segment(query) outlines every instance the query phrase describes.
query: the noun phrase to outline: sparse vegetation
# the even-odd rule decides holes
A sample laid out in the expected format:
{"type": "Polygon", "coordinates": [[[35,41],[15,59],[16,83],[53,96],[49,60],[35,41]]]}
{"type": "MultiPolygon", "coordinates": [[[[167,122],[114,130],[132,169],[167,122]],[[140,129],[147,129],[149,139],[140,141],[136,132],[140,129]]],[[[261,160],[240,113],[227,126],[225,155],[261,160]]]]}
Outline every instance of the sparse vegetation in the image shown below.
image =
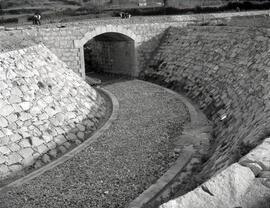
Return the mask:
{"type": "Polygon", "coordinates": [[[13,23],[18,23],[18,18],[9,18],[5,19],[0,19],[0,24],[13,23]]]}
{"type": "MultiPolygon", "coordinates": [[[[200,1],[190,4],[189,7],[185,6],[179,7],[179,3],[167,0],[162,1],[160,0],[156,0],[150,1],[148,7],[138,7],[138,0],[130,1],[98,0],[30,0],[0,0],[0,14],[4,19],[11,18],[18,18],[25,14],[27,16],[34,14],[36,12],[41,12],[42,16],[43,22],[68,21],[70,16],[83,16],[79,19],[88,18],[95,18],[107,16],[119,16],[119,12],[124,11],[131,14],[133,16],[139,16],[162,15],[166,14],[169,15],[181,14],[200,13],[222,12],[229,11],[239,11],[259,9],[270,9],[270,1],[246,1],[230,2],[225,5],[218,5],[206,7],[200,1]]],[[[9,21],[2,21],[1,24],[13,22],[8,20],[9,21]]]]}

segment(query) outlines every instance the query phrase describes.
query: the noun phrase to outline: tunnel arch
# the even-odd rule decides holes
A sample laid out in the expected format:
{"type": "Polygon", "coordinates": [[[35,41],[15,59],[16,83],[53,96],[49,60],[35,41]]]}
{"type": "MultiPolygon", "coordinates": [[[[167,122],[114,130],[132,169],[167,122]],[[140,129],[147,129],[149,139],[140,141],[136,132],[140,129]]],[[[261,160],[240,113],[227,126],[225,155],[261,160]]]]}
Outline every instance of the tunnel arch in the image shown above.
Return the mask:
{"type": "Polygon", "coordinates": [[[137,43],[138,42],[140,42],[140,37],[136,35],[133,31],[122,26],[116,26],[108,25],[106,26],[101,26],[97,27],[92,31],[88,32],[84,35],[82,39],[74,41],[75,47],[77,48],[81,47],[91,39],[95,37],[104,33],[111,33],[109,32],[119,33],[131,38],[132,39],[137,43]]]}
{"type": "Polygon", "coordinates": [[[135,41],[131,38],[127,36],[120,33],[110,32],[106,32],[94,37],[84,44],[84,52],[85,68],[85,72],[86,76],[96,75],[102,73],[101,75],[105,73],[123,75],[134,76],[136,62],[135,59],[135,41]]]}
{"type": "Polygon", "coordinates": [[[74,47],[79,49],[80,57],[80,72],[81,76],[85,79],[85,72],[86,74],[85,67],[85,62],[84,45],[89,41],[94,38],[103,34],[110,33],[115,33],[126,36],[134,41],[134,63],[132,76],[137,76],[138,71],[137,66],[137,53],[136,49],[138,44],[141,40],[140,36],[136,35],[133,31],[122,26],[117,26],[107,25],[105,26],[99,26],[97,27],[93,30],[86,33],[85,34],[82,38],[78,40],[74,40],[74,47]]]}

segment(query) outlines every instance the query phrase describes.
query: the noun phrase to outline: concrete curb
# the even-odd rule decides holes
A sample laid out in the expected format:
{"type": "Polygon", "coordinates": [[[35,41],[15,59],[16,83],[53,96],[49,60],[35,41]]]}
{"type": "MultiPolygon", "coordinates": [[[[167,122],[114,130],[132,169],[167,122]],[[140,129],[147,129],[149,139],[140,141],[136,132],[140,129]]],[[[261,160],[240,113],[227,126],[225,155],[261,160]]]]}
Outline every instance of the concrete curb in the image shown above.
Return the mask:
{"type": "MultiPolygon", "coordinates": [[[[193,155],[193,152],[188,150],[183,150],[183,151],[179,156],[175,163],[164,175],[159,178],[155,184],[153,184],[129,204],[128,208],[141,208],[152,200],[166,189],[175,178],[186,166],[191,160],[193,155]]],[[[188,123],[188,128],[190,128],[194,124],[198,124],[198,122],[200,117],[196,109],[187,98],[174,91],[169,89],[153,83],[147,82],[149,85],[153,85],[153,86],[162,88],[169,93],[173,94],[179,97],[186,106],[187,107],[190,114],[190,118],[191,120],[189,125],[188,123]]],[[[139,80],[138,81],[144,82],[145,84],[145,81],[139,80]]],[[[195,125],[195,129],[196,129],[196,125],[195,125]]]]}
{"type": "Polygon", "coordinates": [[[119,110],[119,103],[116,97],[110,92],[104,89],[99,88],[99,90],[103,91],[111,100],[112,104],[112,111],[111,115],[106,123],[89,138],[81,144],[73,149],[54,161],[40,168],[25,176],[6,185],[0,188],[0,191],[10,187],[16,187],[21,185],[39,176],[45,172],[52,169],[57,166],[61,164],[74,157],[75,155],[83,150],[96,140],[110,127],[113,122],[117,119],[119,110]]]}

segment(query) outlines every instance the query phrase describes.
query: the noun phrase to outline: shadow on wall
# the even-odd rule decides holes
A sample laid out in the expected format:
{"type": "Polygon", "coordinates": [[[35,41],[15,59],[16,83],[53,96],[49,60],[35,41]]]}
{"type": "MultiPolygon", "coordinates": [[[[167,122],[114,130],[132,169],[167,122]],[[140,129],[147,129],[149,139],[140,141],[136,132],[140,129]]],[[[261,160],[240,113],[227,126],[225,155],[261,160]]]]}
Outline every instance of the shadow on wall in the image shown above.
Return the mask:
{"type": "Polygon", "coordinates": [[[211,150],[209,154],[205,159],[205,163],[201,172],[200,177],[205,180],[236,161],[270,134],[269,130],[270,124],[269,119],[270,113],[270,109],[268,105],[269,95],[269,74],[267,70],[269,67],[269,40],[267,31],[262,29],[217,27],[189,27],[185,28],[171,28],[167,31],[159,48],[152,57],[149,67],[141,73],[141,77],[147,80],[153,81],[177,91],[185,94],[198,104],[208,117],[212,120],[215,125],[214,130],[214,138],[211,142],[211,150]]]}

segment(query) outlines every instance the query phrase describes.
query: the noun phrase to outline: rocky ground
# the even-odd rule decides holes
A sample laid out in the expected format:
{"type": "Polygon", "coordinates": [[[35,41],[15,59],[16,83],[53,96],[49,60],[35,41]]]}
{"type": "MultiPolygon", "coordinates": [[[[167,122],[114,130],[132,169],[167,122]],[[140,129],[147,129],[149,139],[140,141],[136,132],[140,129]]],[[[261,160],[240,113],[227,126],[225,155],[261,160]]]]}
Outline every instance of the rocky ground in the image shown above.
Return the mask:
{"type": "Polygon", "coordinates": [[[10,189],[0,193],[0,208],[33,207],[110,207],[124,207],[147,188],[168,169],[174,160],[173,146],[171,141],[175,135],[181,134],[183,125],[190,120],[186,108],[178,97],[167,92],[162,88],[137,81],[127,81],[106,86],[105,88],[115,94],[119,101],[120,107],[118,118],[108,131],[94,143],[72,159],[50,171],[27,183],[20,187],[10,189]]]}

